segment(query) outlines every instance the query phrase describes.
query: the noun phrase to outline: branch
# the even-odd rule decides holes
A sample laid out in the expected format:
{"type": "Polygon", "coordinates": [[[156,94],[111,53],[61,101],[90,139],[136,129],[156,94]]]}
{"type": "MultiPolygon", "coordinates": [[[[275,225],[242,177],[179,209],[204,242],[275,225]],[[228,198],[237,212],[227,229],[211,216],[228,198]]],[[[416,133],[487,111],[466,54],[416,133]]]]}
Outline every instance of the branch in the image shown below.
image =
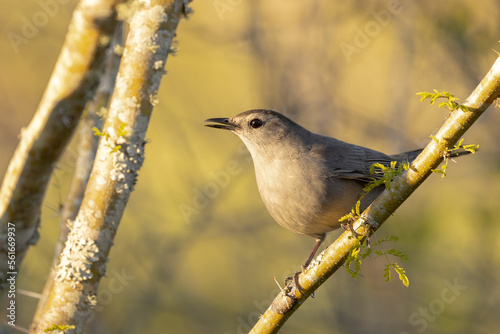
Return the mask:
{"type": "MultiPolygon", "coordinates": [[[[483,79],[465,102],[466,110],[457,109],[452,112],[439,131],[422,152],[413,162],[409,170],[395,177],[390,188],[385,190],[362,214],[360,219],[355,222],[354,226],[362,241],[375,232],[432,172],[443,160],[444,155],[447,149],[451,149],[460,138],[491,104],[498,96],[500,92],[500,58],[497,58],[489,72],[483,79]]],[[[299,292],[293,284],[285,288],[275,299],[253,328],[250,333],[276,333],[287,320],[314,291],[339,268],[341,267],[348,256],[351,249],[358,244],[358,240],[351,237],[351,232],[346,231],[312,262],[308,269],[299,275],[299,282],[303,289],[304,295],[299,292]]]]}
{"type": "MultiPolygon", "coordinates": [[[[79,210],[93,165],[97,149],[99,137],[94,135],[92,128],[102,128],[103,122],[101,121],[103,108],[107,108],[114,86],[122,53],[116,52],[117,48],[122,47],[123,43],[123,22],[120,22],[115,31],[112,42],[107,49],[106,69],[100,82],[93,100],[88,105],[80,123],[79,135],[78,156],[76,165],[66,199],[60,213],[59,232],[58,239],[55,246],[53,259],[51,267],[54,268],[59,264],[59,259],[67,239],[70,224],[74,221],[79,210]]],[[[47,279],[33,319],[34,327],[39,321],[46,304],[49,294],[53,287],[55,278],[55,272],[51,270],[47,279]]]]}
{"type": "Polygon", "coordinates": [[[138,7],[133,15],[108,114],[103,129],[95,132],[101,137],[94,164],[80,209],[70,232],[57,269],[55,283],[35,332],[40,333],[54,325],[63,326],[74,326],[67,333],[82,333],[85,325],[97,301],[97,290],[101,278],[105,275],[109,252],[120,221],[144,158],[145,136],[166,62],[179,20],[188,11],[183,0],[172,0],[168,1],[137,1],[138,7]]]}
{"type": "Polygon", "coordinates": [[[17,274],[21,263],[30,245],[36,244],[42,203],[49,181],[56,163],[74,131],[86,103],[92,96],[97,86],[107,45],[101,42],[113,31],[116,24],[114,17],[114,6],[117,0],[82,0],[75,11],[65,41],[51,77],[37,110],[29,126],[21,131],[21,139],[7,170],[0,192],[0,292],[5,288],[7,277],[17,274]],[[8,265],[7,236],[7,226],[15,226],[15,266],[8,265]]]}

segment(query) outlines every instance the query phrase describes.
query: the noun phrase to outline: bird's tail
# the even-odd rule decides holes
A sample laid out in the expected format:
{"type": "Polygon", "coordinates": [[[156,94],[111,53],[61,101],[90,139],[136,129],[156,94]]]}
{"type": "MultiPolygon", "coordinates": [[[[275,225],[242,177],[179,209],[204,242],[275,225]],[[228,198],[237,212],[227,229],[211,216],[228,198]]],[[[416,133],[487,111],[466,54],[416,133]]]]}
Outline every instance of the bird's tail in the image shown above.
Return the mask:
{"type": "MultiPolygon", "coordinates": [[[[393,155],[390,157],[398,161],[412,161],[421,153],[423,149],[419,149],[411,151],[410,151],[399,154],[393,155]]],[[[450,153],[448,157],[452,158],[454,157],[458,157],[464,155],[466,155],[472,153],[471,151],[463,149],[458,149],[450,153]]],[[[478,149],[474,150],[478,152],[478,149]]]]}

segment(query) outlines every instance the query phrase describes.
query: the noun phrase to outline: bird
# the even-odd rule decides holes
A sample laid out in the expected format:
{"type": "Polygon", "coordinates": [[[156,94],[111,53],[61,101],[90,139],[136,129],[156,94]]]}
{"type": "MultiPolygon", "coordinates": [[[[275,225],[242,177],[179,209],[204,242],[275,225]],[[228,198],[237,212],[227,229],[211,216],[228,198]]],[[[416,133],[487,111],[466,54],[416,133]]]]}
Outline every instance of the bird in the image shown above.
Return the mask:
{"type": "Polygon", "coordinates": [[[376,187],[366,194],[362,189],[379,175],[370,173],[371,166],[376,163],[389,166],[393,160],[399,163],[412,161],[423,150],[419,149],[393,155],[388,155],[378,151],[349,143],[330,137],[314,133],[310,131],[278,112],[264,109],[256,109],[243,112],[231,118],[212,118],[205,120],[205,126],[218,129],[228,130],[238,136],[243,141],[251,155],[253,161],[258,189],[265,205],[270,214],[279,225],[295,233],[315,239],[316,243],[310,255],[302,268],[308,267],[328,232],[339,228],[342,224],[339,219],[349,213],[360,199],[360,212],[368,207],[384,189],[384,185],[376,187]]]}

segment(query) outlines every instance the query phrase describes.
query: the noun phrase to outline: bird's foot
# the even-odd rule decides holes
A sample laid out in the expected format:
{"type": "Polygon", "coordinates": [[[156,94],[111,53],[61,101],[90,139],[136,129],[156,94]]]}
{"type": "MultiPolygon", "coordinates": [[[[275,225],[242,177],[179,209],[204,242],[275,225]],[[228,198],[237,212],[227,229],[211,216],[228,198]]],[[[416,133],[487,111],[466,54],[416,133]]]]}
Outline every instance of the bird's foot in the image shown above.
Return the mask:
{"type": "Polygon", "coordinates": [[[344,230],[349,231],[351,232],[353,237],[355,238],[359,238],[357,237],[360,236],[355,230],[353,226],[353,224],[355,220],[351,218],[345,223],[342,223],[341,226],[344,230]]]}
{"type": "MultiPolygon", "coordinates": [[[[356,232],[353,226],[354,221],[356,220],[352,218],[350,218],[347,223],[345,223],[341,224],[341,226],[344,230],[349,231],[352,233],[352,237],[359,239],[362,235],[356,232]]],[[[364,219],[363,222],[364,226],[368,229],[368,233],[366,235],[365,242],[368,247],[370,247],[370,230],[374,227],[368,223],[364,222],[364,219]]]]}
{"type": "Polygon", "coordinates": [[[306,269],[302,264],[302,269],[301,271],[297,271],[293,276],[286,277],[285,280],[285,284],[288,288],[292,288],[289,285],[292,281],[295,286],[296,289],[304,296],[306,296],[305,290],[304,289],[300,284],[298,279],[299,275],[305,271],[306,269]]]}

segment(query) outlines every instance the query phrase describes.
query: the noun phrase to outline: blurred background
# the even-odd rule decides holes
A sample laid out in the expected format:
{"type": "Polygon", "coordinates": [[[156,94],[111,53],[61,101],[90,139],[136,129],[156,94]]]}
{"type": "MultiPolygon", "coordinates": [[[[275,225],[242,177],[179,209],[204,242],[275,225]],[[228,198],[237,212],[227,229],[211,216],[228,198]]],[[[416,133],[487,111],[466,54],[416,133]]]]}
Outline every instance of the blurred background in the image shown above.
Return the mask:
{"type": "MultiPolygon", "coordinates": [[[[312,131],[389,153],[397,153],[425,146],[447,116],[447,110],[419,102],[416,92],[438,90],[451,92],[464,101],[493,64],[500,49],[500,2],[492,0],[447,2],[398,0],[380,1],[276,1],[211,0],[193,2],[194,14],[181,22],[177,34],[177,55],[168,59],[165,75],[147,136],[146,158],[123,218],[111,254],[106,278],[101,281],[97,307],[86,333],[247,333],[278,292],[273,276],[281,282],[303,264],[315,241],[291,233],[278,226],[266,211],[258,193],[251,159],[241,141],[230,133],[202,127],[205,118],[232,116],[248,109],[263,108],[280,111],[312,131]]],[[[327,281],[284,326],[282,333],[491,333],[500,330],[500,256],[498,202],[500,195],[499,111],[492,106],[465,136],[465,143],[480,144],[480,152],[450,163],[446,179],[433,174],[372,238],[376,240],[393,233],[401,239],[397,244],[383,244],[384,249],[396,248],[409,256],[410,261],[402,264],[411,282],[407,289],[395,277],[389,284],[383,280],[384,258],[366,259],[359,279],[352,279],[343,268],[327,281]]],[[[45,0],[2,2],[1,20],[0,141],[0,175],[4,174],[17,144],[20,130],[29,123],[40,100],[62,44],[76,1],[63,1],[48,11],[45,0]],[[7,37],[12,32],[24,38],[22,43],[14,46],[7,37]],[[26,22],[37,23],[31,31],[25,29],[26,22]]],[[[49,271],[59,223],[58,207],[65,197],[76,162],[76,137],[54,172],[42,213],[41,240],[27,253],[16,288],[40,294],[49,271]]],[[[28,328],[38,300],[17,293],[17,326],[28,328]]],[[[3,317],[0,333],[18,333],[5,325],[3,317]]],[[[341,233],[336,230],[329,235],[325,247],[341,233]]],[[[3,314],[6,303],[5,295],[0,302],[3,314]]]]}

